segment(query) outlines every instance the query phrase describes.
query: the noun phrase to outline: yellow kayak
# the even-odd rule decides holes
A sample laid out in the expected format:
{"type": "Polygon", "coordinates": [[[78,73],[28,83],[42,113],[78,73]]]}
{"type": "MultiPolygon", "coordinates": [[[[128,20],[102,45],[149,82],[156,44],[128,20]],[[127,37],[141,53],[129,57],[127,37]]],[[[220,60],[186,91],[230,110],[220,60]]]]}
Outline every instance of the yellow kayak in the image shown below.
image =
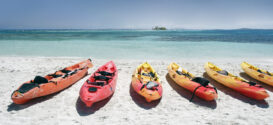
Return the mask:
{"type": "Polygon", "coordinates": [[[217,90],[211,85],[210,85],[208,80],[204,78],[199,77],[195,77],[194,75],[190,73],[186,70],[181,67],[177,64],[175,63],[171,63],[168,67],[168,73],[171,79],[172,79],[180,86],[194,93],[190,101],[193,99],[194,95],[195,95],[207,101],[209,101],[216,100],[218,96],[217,94],[217,90]]]}
{"type": "Polygon", "coordinates": [[[146,62],[138,66],[132,76],[132,83],[131,83],[133,88],[137,93],[145,98],[147,102],[149,102],[160,99],[162,95],[162,86],[160,82],[160,80],[157,74],[153,68],[152,69],[151,65],[146,62]]]}
{"type": "Polygon", "coordinates": [[[234,74],[229,73],[226,71],[219,68],[213,64],[209,62],[205,64],[205,69],[208,75],[215,80],[220,83],[248,97],[258,100],[262,100],[268,97],[270,97],[269,96],[265,89],[261,86],[253,82],[249,82],[237,76],[232,75],[234,74]]]}
{"type": "Polygon", "coordinates": [[[271,73],[265,70],[260,69],[246,62],[243,62],[241,65],[242,68],[245,72],[247,74],[253,78],[269,85],[273,86],[273,73],[271,73]]]}

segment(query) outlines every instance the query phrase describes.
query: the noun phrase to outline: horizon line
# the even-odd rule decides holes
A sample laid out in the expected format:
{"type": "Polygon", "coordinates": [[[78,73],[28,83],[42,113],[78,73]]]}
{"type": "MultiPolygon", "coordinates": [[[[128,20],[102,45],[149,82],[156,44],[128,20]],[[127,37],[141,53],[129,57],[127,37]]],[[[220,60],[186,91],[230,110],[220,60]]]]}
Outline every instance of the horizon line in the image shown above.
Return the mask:
{"type": "MultiPolygon", "coordinates": [[[[0,28],[0,30],[154,30],[151,28],[122,28],[85,28],[87,29],[83,28],[0,28]]],[[[167,28],[167,30],[273,30],[273,28],[229,28],[231,29],[227,28],[216,28],[212,29],[204,28],[205,29],[199,28],[201,29],[195,28],[167,28]]],[[[162,31],[164,31],[163,29],[162,31]]]]}

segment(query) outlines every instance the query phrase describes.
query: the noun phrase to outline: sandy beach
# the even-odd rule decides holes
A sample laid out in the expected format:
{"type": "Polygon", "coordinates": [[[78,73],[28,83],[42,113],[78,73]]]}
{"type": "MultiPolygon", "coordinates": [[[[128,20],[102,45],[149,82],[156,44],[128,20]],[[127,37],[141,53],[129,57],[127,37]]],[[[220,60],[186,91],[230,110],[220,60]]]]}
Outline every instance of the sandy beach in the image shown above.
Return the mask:
{"type": "MultiPolygon", "coordinates": [[[[241,95],[234,91],[209,78],[204,71],[203,67],[206,60],[192,61],[194,60],[182,60],[175,62],[197,76],[203,76],[209,79],[214,86],[218,89],[219,98],[215,101],[211,102],[207,102],[195,97],[193,102],[189,102],[192,93],[182,88],[173,82],[167,75],[167,67],[171,61],[152,60],[148,61],[155,69],[158,73],[162,81],[163,89],[163,95],[161,99],[149,104],[141,97],[133,91],[130,85],[132,73],[137,66],[143,62],[140,60],[114,60],[119,71],[116,91],[113,96],[103,101],[96,103],[90,108],[85,107],[79,98],[79,90],[85,80],[100,66],[110,60],[99,60],[93,59],[94,67],[90,69],[88,75],[70,87],[58,93],[33,100],[26,104],[22,105],[13,104],[10,98],[11,94],[20,84],[33,78],[37,75],[42,76],[78,62],[86,58],[66,58],[56,57],[52,58],[40,57],[0,57],[0,83],[1,88],[0,92],[1,96],[0,111],[0,124],[68,124],[127,124],[218,124],[270,124],[273,120],[273,87],[261,83],[266,89],[270,97],[263,101],[256,101],[241,95]]],[[[218,60],[212,60],[216,65],[234,74],[249,80],[254,80],[246,75],[240,67],[241,60],[232,60],[228,61],[218,60]]],[[[273,71],[273,65],[272,60],[249,61],[253,64],[270,71],[273,71]]]]}
{"type": "Polygon", "coordinates": [[[171,0],[84,0],[80,1],[72,0],[1,0],[0,11],[0,125],[273,125],[273,86],[260,82],[247,75],[244,71],[256,78],[270,84],[272,79],[264,74],[273,75],[273,0],[171,0]],[[175,65],[170,68],[170,78],[167,67],[174,62],[192,74],[193,76],[183,70],[171,71],[178,69],[175,65]],[[246,64],[243,71],[240,65],[244,61],[268,72],[256,69],[257,73],[252,72],[254,68],[246,64]],[[192,79],[185,81],[196,85],[185,85],[177,74],[186,76],[192,79]],[[87,57],[91,57],[94,67],[86,69],[91,66],[87,57]],[[211,62],[226,72],[220,70],[206,62],[211,62]],[[184,89],[172,80],[179,81],[179,84],[191,90],[184,89]],[[103,65],[112,60],[116,65],[103,65]],[[245,81],[236,77],[230,78],[231,74],[252,82],[245,81]],[[153,68],[147,64],[136,69],[140,64],[144,64],[149,63],[153,68]],[[148,101],[160,99],[149,103],[141,95],[145,96],[148,101]],[[48,95],[30,100],[31,98],[43,95],[48,95]],[[209,74],[205,73],[204,65],[209,64],[205,67],[209,74]],[[229,88],[218,82],[226,83],[229,88]],[[92,107],[86,107],[86,102],[89,106],[92,102],[92,107]],[[208,80],[212,86],[207,86],[208,80]],[[195,77],[204,77],[206,80],[195,77]],[[197,95],[192,100],[193,94],[197,95]],[[216,68],[219,74],[215,74],[216,68]],[[133,76],[133,88],[131,84],[133,76]],[[264,99],[259,101],[253,99],[264,99]],[[83,61],[78,65],[73,65],[83,61]],[[236,91],[240,91],[243,95],[236,91]]]}

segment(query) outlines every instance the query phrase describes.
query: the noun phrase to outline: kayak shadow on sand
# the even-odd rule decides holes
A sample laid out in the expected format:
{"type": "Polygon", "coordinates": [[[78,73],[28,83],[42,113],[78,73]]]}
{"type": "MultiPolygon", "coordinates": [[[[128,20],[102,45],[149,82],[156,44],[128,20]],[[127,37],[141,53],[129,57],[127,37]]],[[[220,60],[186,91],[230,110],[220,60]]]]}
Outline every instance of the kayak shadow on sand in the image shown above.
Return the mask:
{"type": "Polygon", "coordinates": [[[268,103],[264,100],[258,100],[252,99],[243,95],[242,95],[238,92],[237,92],[234,90],[225,86],[211,78],[211,76],[210,78],[206,72],[203,75],[205,78],[209,80],[212,85],[222,92],[226,94],[231,96],[232,97],[241,101],[247,103],[251,105],[256,105],[257,107],[264,108],[269,108],[269,107],[268,103]]]}
{"type": "Polygon", "coordinates": [[[28,102],[27,102],[24,104],[18,104],[12,103],[9,105],[8,106],[7,110],[8,112],[13,111],[17,111],[25,109],[32,106],[33,105],[38,104],[36,103],[41,103],[52,98],[56,95],[63,91],[64,90],[57,92],[46,96],[40,97],[33,99],[28,102]]]}
{"type": "Polygon", "coordinates": [[[108,103],[111,98],[112,98],[113,94],[112,95],[105,99],[101,101],[97,102],[94,103],[91,107],[87,107],[84,102],[81,101],[80,97],[78,97],[76,104],[76,109],[77,111],[80,116],[86,116],[92,114],[93,114],[108,103]]]}
{"type": "MultiPolygon", "coordinates": [[[[187,99],[188,100],[190,100],[192,96],[193,93],[186,89],[182,87],[175,83],[175,81],[174,81],[170,78],[169,74],[166,74],[166,79],[170,86],[181,96],[187,99]]],[[[211,101],[206,101],[202,99],[198,98],[200,97],[195,96],[192,101],[192,103],[202,106],[204,106],[212,109],[216,109],[217,105],[216,101],[215,100],[211,101]]]]}
{"type": "Polygon", "coordinates": [[[252,81],[257,83],[261,85],[267,90],[273,92],[273,87],[267,84],[257,80],[251,77],[244,72],[242,72],[241,71],[240,76],[249,81],[252,81]]]}
{"type": "Polygon", "coordinates": [[[133,88],[131,83],[129,84],[130,86],[130,91],[129,89],[130,95],[131,97],[134,102],[140,107],[144,109],[148,110],[152,108],[154,108],[160,103],[161,99],[161,98],[157,100],[150,102],[150,103],[145,100],[145,98],[140,95],[136,92],[135,91],[133,88]]]}

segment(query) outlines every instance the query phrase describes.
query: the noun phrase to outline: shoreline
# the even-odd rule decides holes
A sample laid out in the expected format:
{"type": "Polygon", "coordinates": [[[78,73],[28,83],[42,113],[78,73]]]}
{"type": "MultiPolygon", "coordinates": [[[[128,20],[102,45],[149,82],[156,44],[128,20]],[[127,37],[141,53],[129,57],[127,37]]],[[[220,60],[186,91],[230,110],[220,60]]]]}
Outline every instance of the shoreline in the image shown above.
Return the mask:
{"type": "Polygon", "coordinates": [[[124,59],[120,58],[120,59],[115,58],[111,59],[105,58],[104,59],[100,58],[92,58],[92,56],[88,57],[69,56],[59,56],[61,57],[55,56],[0,56],[0,58],[1,60],[6,59],[58,59],[56,60],[65,59],[63,60],[69,59],[73,60],[78,59],[82,59],[82,60],[90,58],[92,60],[96,60],[100,61],[105,60],[111,60],[116,61],[114,60],[120,61],[133,62],[137,61],[138,62],[161,62],[170,62],[168,63],[175,62],[185,62],[189,63],[192,62],[194,63],[199,62],[197,63],[205,62],[203,63],[210,62],[229,63],[240,63],[243,61],[251,62],[256,63],[268,63],[269,66],[271,62],[273,66],[273,57],[267,57],[253,58],[251,57],[247,58],[233,57],[223,58],[225,57],[213,58],[208,58],[204,59],[203,57],[199,58],[197,57],[193,57],[181,59],[159,59],[124,59]]]}

